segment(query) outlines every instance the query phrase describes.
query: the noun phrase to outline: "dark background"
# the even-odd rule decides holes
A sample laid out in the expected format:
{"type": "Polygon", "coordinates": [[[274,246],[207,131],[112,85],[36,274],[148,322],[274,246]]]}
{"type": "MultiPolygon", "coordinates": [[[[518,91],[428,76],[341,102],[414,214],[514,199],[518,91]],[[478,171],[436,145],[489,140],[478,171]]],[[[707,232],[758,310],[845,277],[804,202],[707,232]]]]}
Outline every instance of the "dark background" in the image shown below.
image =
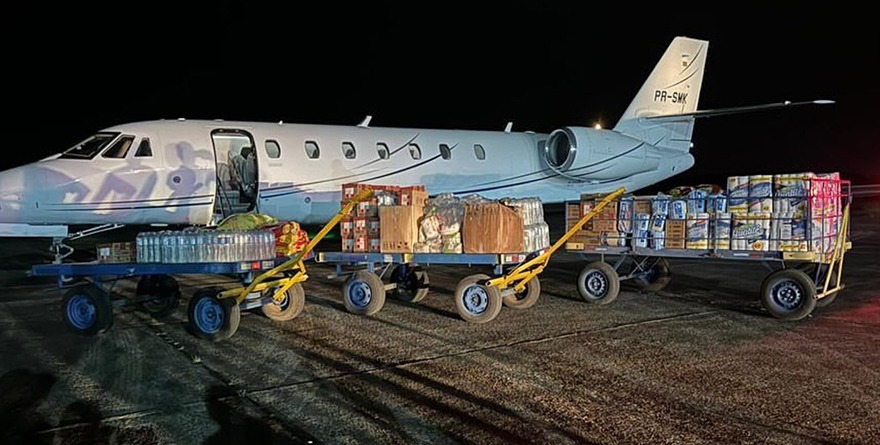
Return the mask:
{"type": "Polygon", "coordinates": [[[880,96],[880,32],[873,12],[825,3],[813,10],[802,3],[796,9],[738,4],[735,9],[714,5],[711,14],[668,2],[650,11],[631,4],[626,8],[598,8],[586,1],[583,7],[519,6],[516,2],[478,6],[481,10],[425,2],[395,7],[374,4],[270,7],[220,2],[204,3],[125,2],[113,7],[30,4],[16,14],[7,14],[3,34],[7,138],[2,169],[61,151],[100,129],[123,122],[177,117],[354,125],[370,113],[376,126],[503,130],[507,121],[514,121],[514,130],[548,132],[563,126],[601,124],[612,127],[675,35],[682,35],[711,41],[699,108],[706,109],[785,101],[834,99],[837,103],[698,120],[694,135],[695,167],[657,187],[723,181],[726,175],[810,171],[837,171],[859,183],[880,183],[879,132],[875,112],[880,96]]]}

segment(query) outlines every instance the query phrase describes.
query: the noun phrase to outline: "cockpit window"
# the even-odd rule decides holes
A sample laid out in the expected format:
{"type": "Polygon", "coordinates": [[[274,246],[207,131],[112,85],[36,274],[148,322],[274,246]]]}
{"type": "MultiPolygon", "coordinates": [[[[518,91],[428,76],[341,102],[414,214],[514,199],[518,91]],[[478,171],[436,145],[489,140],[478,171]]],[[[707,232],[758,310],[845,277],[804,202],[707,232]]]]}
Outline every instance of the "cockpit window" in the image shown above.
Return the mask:
{"type": "Polygon", "coordinates": [[[151,146],[149,138],[144,137],[141,141],[135,153],[135,157],[151,157],[152,153],[151,146]]]}
{"type": "Polygon", "coordinates": [[[110,146],[102,155],[102,157],[107,158],[116,158],[120,159],[125,158],[129,150],[132,145],[134,140],[134,136],[123,136],[110,146]]]}
{"type": "Polygon", "coordinates": [[[120,133],[99,133],[90,137],[62,153],[59,158],[74,159],[91,159],[111,142],[120,133]]]}

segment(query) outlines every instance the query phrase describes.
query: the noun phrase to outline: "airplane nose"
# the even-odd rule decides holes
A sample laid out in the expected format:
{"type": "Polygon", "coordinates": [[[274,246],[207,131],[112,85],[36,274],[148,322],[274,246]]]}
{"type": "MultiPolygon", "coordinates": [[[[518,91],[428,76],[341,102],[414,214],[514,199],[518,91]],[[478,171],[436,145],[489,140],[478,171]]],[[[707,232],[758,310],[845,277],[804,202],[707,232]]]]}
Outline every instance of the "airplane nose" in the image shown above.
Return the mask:
{"type": "Polygon", "coordinates": [[[26,207],[25,203],[28,199],[27,195],[39,189],[39,183],[44,182],[41,174],[26,166],[23,166],[0,172],[0,222],[20,222],[26,207]]]}

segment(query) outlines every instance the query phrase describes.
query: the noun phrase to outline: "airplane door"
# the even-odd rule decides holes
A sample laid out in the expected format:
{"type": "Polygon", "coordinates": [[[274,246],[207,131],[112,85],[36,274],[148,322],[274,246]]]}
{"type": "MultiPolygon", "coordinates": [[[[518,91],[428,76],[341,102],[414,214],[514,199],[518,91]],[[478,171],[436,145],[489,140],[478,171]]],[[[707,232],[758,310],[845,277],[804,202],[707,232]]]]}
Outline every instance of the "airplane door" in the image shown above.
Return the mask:
{"type": "Polygon", "coordinates": [[[249,132],[238,129],[219,129],[213,131],[211,135],[216,163],[216,188],[217,200],[215,206],[215,214],[222,217],[237,213],[241,213],[257,209],[258,177],[259,171],[255,145],[253,136],[249,132]]]}

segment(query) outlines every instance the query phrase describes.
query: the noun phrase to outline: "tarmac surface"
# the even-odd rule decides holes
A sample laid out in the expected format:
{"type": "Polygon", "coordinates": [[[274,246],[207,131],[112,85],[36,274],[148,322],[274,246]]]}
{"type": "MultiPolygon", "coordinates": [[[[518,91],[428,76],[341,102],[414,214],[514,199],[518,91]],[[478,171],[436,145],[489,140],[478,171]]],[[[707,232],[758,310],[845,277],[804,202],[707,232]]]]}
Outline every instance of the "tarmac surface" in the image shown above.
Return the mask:
{"type": "MultiPolygon", "coordinates": [[[[347,313],[341,301],[341,282],[325,278],[333,270],[325,265],[309,265],[311,279],[304,284],[307,305],[300,317],[285,323],[271,321],[258,312],[243,312],[239,330],[230,340],[214,343],[199,340],[185,330],[185,302],[196,288],[233,282],[218,276],[178,276],[185,299],[173,315],[158,322],[132,306],[116,309],[113,328],[94,338],[70,333],[60,318],[60,291],[51,280],[25,277],[27,265],[47,261],[46,240],[0,242],[0,284],[5,288],[0,303],[0,443],[180,443],[412,443],[805,444],[880,444],[880,285],[880,219],[876,212],[855,214],[852,225],[853,250],[845,258],[844,289],[834,303],[797,322],[773,319],[757,301],[758,289],[768,270],[760,263],[711,260],[670,260],[673,278],[667,289],[645,294],[625,285],[615,303],[601,307],[582,302],[573,283],[585,262],[575,254],[559,253],[541,276],[542,299],[529,310],[504,309],[494,321],[481,325],[466,323],[455,312],[452,295],[458,280],[481,269],[430,266],[431,293],[418,305],[389,299],[382,311],[368,318],[347,313]]],[[[135,282],[118,282],[115,291],[132,295],[135,282]]]]}

